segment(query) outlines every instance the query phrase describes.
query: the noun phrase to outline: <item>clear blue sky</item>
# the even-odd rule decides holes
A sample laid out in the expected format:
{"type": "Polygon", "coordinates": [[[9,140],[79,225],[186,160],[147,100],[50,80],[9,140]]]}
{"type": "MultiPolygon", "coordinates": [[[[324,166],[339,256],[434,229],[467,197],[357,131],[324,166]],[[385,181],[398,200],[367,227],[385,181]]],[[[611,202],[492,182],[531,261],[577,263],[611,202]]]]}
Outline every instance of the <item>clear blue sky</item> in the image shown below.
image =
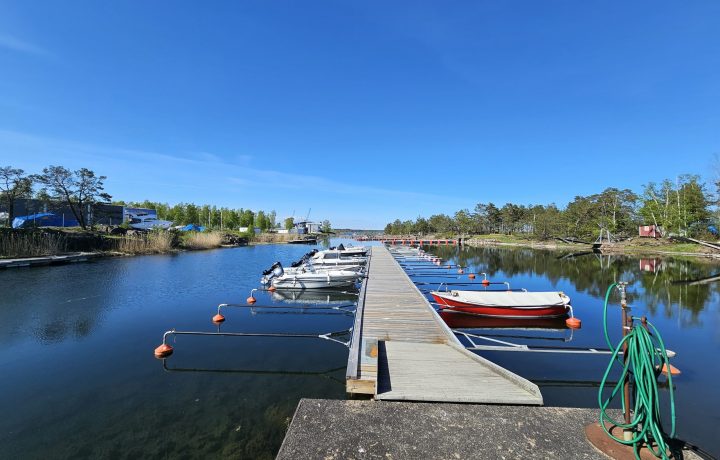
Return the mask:
{"type": "Polygon", "coordinates": [[[640,191],[642,184],[688,172],[709,177],[714,155],[720,153],[720,1],[497,1],[493,2],[279,1],[107,1],[58,1],[0,1],[0,161],[35,173],[48,164],[90,168],[109,177],[105,187],[116,199],[203,203],[277,211],[279,216],[311,214],[314,219],[329,218],[335,227],[381,228],[389,221],[472,207],[479,201],[565,204],[576,195],[596,193],[610,185],[640,191]]]}

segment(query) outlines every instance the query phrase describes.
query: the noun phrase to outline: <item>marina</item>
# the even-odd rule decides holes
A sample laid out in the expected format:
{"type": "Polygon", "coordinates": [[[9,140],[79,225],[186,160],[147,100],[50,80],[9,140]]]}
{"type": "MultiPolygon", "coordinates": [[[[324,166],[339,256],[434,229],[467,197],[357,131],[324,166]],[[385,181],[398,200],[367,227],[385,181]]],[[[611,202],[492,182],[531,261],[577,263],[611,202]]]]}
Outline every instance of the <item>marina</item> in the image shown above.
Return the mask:
{"type": "MultiPolygon", "coordinates": [[[[550,413],[577,421],[592,419],[580,407],[597,414],[597,388],[609,358],[602,337],[602,291],[618,276],[635,280],[629,297],[634,309],[658,324],[683,374],[671,382],[676,389],[678,436],[713,453],[712,414],[701,410],[700,401],[715,405],[712,380],[694,378],[700,368],[707,378],[717,377],[718,367],[706,364],[693,350],[704,346],[717,347],[708,326],[717,317],[716,286],[692,281],[715,277],[716,266],[666,258],[651,263],[633,258],[591,255],[569,259],[559,252],[446,246],[424,247],[443,261],[417,263],[374,242],[359,289],[259,290],[259,274],[278,260],[287,263],[302,257],[309,250],[299,245],[269,245],[145,257],[98,259],[87,263],[3,271],[3,282],[16,294],[7,299],[0,336],[5,344],[0,360],[8,371],[0,401],[11,415],[0,423],[0,440],[12,455],[23,451],[29,459],[48,457],[51,443],[72,438],[60,457],[81,451],[96,457],[134,445],[154,455],[174,456],[189,448],[208,456],[222,455],[273,458],[286,438],[280,459],[299,452],[297,441],[317,427],[337,437],[339,425],[329,426],[328,420],[347,420],[347,427],[372,422],[382,434],[404,426],[398,440],[412,441],[412,420],[425,414],[452,414],[426,426],[432,430],[471,415],[501,418],[513,413],[527,424],[537,414],[543,422],[554,423],[550,413]],[[446,289],[442,284],[457,283],[461,289],[513,290],[564,291],[573,301],[574,312],[584,320],[582,330],[568,329],[563,318],[525,319],[484,317],[437,310],[430,292],[446,289]],[[298,425],[309,406],[297,406],[303,398],[319,400],[326,414],[298,425]],[[170,328],[167,343],[174,347],[174,354],[159,361],[150,353],[170,328]],[[64,419],[64,424],[30,423],[36,415],[50,409],[64,419]],[[41,428],[50,444],[35,444],[31,433],[41,428]],[[585,354],[554,352],[557,347],[599,351],[585,354]],[[81,430],[97,441],[90,443],[70,434],[81,430]],[[33,292],[22,289],[31,279],[42,283],[33,292]],[[351,406],[335,406],[349,397],[372,401],[348,401],[351,406]],[[49,380],[39,378],[48,372],[66,377],[49,380]],[[97,416],[117,422],[110,424],[91,422],[97,416]],[[548,410],[533,412],[530,407],[542,403],[548,410]],[[211,321],[218,313],[226,319],[219,324],[211,321]],[[32,317],[21,315],[32,304],[32,317]],[[42,401],[33,399],[32,394],[46,394],[42,401]],[[245,302],[252,290],[256,303],[245,302]],[[478,342],[475,347],[466,340],[469,335],[478,342]]],[[[389,438],[377,440],[391,452],[403,452],[401,445],[389,438]]],[[[460,435],[479,436],[475,431],[450,434],[440,446],[450,447],[460,435]]],[[[305,447],[350,448],[356,445],[305,443],[305,447]]],[[[358,430],[346,439],[372,438],[368,431],[358,430]]],[[[619,323],[618,310],[609,310],[609,324],[619,323]]],[[[556,441],[571,449],[574,438],[556,441]]],[[[499,436],[492,446],[507,446],[499,436]]]]}
{"type": "Polygon", "coordinates": [[[0,364],[0,459],[245,459],[400,460],[511,459],[720,460],[720,149],[718,134],[720,2],[434,2],[111,2],[4,1],[0,11],[0,364]]]}

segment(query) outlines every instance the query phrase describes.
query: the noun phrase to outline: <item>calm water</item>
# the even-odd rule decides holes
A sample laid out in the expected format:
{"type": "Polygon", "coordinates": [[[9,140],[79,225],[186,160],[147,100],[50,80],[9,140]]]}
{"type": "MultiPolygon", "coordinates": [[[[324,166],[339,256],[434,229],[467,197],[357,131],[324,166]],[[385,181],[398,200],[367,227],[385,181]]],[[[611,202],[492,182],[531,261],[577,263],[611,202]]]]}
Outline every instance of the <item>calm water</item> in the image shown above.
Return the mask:
{"type": "MultiPolygon", "coordinates": [[[[213,337],[178,337],[173,343],[176,352],[164,362],[152,356],[166,329],[217,331],[211,320],[219,303],[244,302],[252,287],[257,287],[260,271],[276,260],[285,262],[297,259],[311,247],[282,245],[250,247],[173,255],[107,259],[91,263],[48,268],[16,269],[0,272],[0,409],[0,458],[273,458],[298,401],[302,397],[345,398],[344,377],[348,349],[339,344],[317,339],[213,337]]],[[[720,349],[718,284],[674,284],[682,280],[699,279],[720,273],[718,265],[667,259],[643,259],[644,272],[637,258],[583,256],[570,259],[558,259],[563,253],[510,249],[462,249],[438,247],[429,250],[491,274],[492,279],[532,290],[563,289],[571,298],[584,327],[579,331],[547,329],[526,330],[500,329],[482,332],[508,336],[519,343],[554,344],[605,347],[600,328],[602,300],[607,285],[614,280],[630,280],[634,314],[647,314],[661,331],[669,348],[679,352],[673,363],[684,372],[676,381],[679,435],[715,454],[720,453],[720,440],[716,439],[720,393],[716,391],[720,370],[717,358],[720,349]]],[[[492,352],[483,355],[540,384],[547,405],[596,406],[596,387],[608,357],[559,357],[550,355],[492,352]]],[[[228,307],[221,331],[322,333],[347,329],[353,323],[350,315],[309,310],[300,315],[281,310],[261,311],[228,307]]],[[[346,305],[355,300],[353,295],[330,299],[320,297],[287,301],[346,305]]],[[[258,305],[282,305],[283,300],[258,293],[258,305]]],[[[619,308],[613,307],[610,324],[619,323],[619,308]]],[[[420,282],[440,281],[432,278],[416,278],[420,282]]]]}
{"type": "MultiPolygon", "coordinates": [[[[717,262],[650,257],[644,258],[587,254],[569,258],[567,252],[535,251],[527,249],[471,248],[440,247],[425,247],[429,252],[471,268],[467,271],[486,272],[492,281],[509,281],[513,288],[563,291],[570,296],[575,313],[582,321],[582,330],[573,331],[542,323],[536,328],[496,329],[477,329],[479,334],[521,344],[607,348],[602,331],[602,306],[607,286],[616,281],[629,281],[629,302],[634,316],[645,315],[659,329],[667,348],[678,352],[672,363],[683,372],[673,382],[675,389],[678,437],[701,447],[716,456],[720,455],[720,393],[717,389],[720,375],[720,283],[703,280],[720,274],[720,266],[717,262]]],[[[492,351],[479,354],[533,381],[540,386],[546,406],[597,407],[597,388],[609,360],[609,356],[565,355],[492,351]]],[[[620,335],[620,317],[619,296],[613,296],[608,318],[612,340],[616,342],[620,335]]],[[[417,286],[423,290],[437,287],[438,281],[466,282],[467,275],[450,278],[412,277],[418,283],[437,283],[417,286]]],[[[663,389],[661,398],[667,399],[667,391],[663,389]]]]}
{"type": "MultiPolygon", "coordinates": [[[[348,350],[342,345],[318,339],[290,339],[180,336],[172,343],[176,352],[164,364],[152,355],[166,330],[217,331],[211,320],[219,303],[245,303],[251,288],[257,287],[261,271],[277,260],[294,261],[311,248],[304,245],[272,245],[158,256],[106,259],[91,263],[45,268],[0,271],[1,300],[0,317],[0,408],[0,458],[273,458],[300,397],[345,398],[344,379],[348,350]]],[[[350,328],[353,318],[346,314],[322,315],[316,310],[303,315],[285,315],[281,309],[263,313],[237,308],[224,309],[227,320],[221,327],[222,331],[322,333],[350,328]]],[[[273,300],[265,293],[258,293],[258,305],[282,304],[282,299],[273,300]]],[[[355,303],[356,297],[340,296],[337,304],[355,303]]],[[[309,300],[325,303],[326,297],[309,300]]]]}

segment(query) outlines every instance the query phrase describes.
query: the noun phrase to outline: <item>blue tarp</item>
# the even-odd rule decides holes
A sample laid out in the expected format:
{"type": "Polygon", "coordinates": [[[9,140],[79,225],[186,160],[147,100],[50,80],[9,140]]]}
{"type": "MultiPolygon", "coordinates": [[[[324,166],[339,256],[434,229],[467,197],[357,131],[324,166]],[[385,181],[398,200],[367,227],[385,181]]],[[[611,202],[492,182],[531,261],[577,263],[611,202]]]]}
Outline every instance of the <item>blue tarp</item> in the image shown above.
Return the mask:
{"type": "Polygon", "coordinates": [[[56,227],[73,227],[79,225],[78,221],[72,216],[65,216],[52,213],[39,213],[35,214],[15,217],[12,224],[12,228],[23,228],[36,226],[41,227],[53,226],[56,227]]]}
{"type": "Polygon", "coordinates": [[[179,229],[182,231],[196,231],[200,232],[205,231],[206,227],[197,225],[195,224],[189,224],[179,229]]]}

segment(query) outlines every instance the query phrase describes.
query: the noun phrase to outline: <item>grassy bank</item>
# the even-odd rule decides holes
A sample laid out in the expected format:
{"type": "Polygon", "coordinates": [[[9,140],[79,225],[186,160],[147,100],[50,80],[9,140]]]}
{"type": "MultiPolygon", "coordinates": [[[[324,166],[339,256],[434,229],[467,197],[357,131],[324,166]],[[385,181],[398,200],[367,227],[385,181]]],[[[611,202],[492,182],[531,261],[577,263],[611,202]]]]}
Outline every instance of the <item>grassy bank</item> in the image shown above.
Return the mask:
{"type": "Polygon", "coordinates": [[[219,232],[188,232],[188,234],[184,235],[182,239],[182,246],[186,249],[196,250],[218,248],[223,244],[223,234],[219,232]]]}
{"type": "Polygon", "coordinates": [[[49,256],[61,254],[67,251],[67,241],[63,235],[51,234],[42,234],[34,232],[32,233],[3,233],[0,237],[0,257],[12,258],[49,256]]]}
{"type": "Polygon", "coordinates": [[[224,232],[170,232],[166,231],[130,232],[124,235],[114,235],[108,233],[88,230],[53,228],[27,229],[14,229],[0,228],[0,258],[21,258],[58,255],[80,252],[92,252],[117,255],[160,254],[183,250],[199,250],[217,248],[224,246],[236,246],[248,244],[248,240],[239,234],[224,232]]]}
{"type": "Polygon", "coordinates": [[[143,254],[158,254],[171,252],[176,246],[175,238],[173,234],[166,232],[150,232],[146,234],[127,236],[122,236],[114,239],[116,251],[122,254],[136,255],[143,254]]]}
{"type": "MultiPolygon", "coordinates": [[[[633,254],[639,255],[648,254],[672,254],[703,257],[720,257],[720,252],[695,243],[678,242],[662,238],[657,239],[634,237],[621,242],[603,245],[601,249],[602,253],[633,254]]],[[[472,246],[511,246],[571,250],[580,250],[590,248],[588,244],[570,244],[557,240],[535,240],[531,238],[512,235],[496,234],[474,236],[463,240],[465,244],[472,246]]]]}

